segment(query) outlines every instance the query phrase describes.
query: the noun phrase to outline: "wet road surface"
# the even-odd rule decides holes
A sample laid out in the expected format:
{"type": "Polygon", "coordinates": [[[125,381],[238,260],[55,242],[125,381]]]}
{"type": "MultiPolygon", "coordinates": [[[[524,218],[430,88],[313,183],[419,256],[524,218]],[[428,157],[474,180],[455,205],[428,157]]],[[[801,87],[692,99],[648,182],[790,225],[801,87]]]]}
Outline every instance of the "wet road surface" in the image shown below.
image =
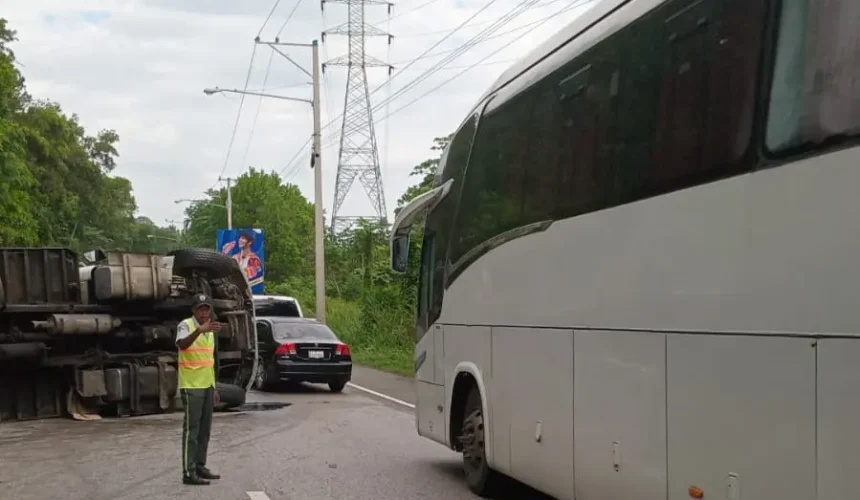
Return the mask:
{"type": "MultiPolygon", "coordinates": [[[[448,500],[475,499],[463,482],[458,454],[416,435],[413,412],[407,407],[373,397],[351,386],[341,394],[332,394],[323,386],[305,385],[279,393],[249,393],[248,402],[290,402],[286,408],[263,411],[215,413],[208,466],[223,477],[209,486],[186,486],[181,483],[180,439],[182,417],[181,413],[84,422],[56,419],[0,425],[0,499],[39,500],[59,498],[69,500],[200,499],[214,500],[267,499],[276,500],[365,499],[382,500],[443,499],[448,500]]],[[[372,390],[391,390],[393,397],[412,403],[408,379],[397,380],[375,372],[358,370],[354,382],[372,390]]],[[[550,500],[523,487],[511,492],[511,499],[550,500]]]]}

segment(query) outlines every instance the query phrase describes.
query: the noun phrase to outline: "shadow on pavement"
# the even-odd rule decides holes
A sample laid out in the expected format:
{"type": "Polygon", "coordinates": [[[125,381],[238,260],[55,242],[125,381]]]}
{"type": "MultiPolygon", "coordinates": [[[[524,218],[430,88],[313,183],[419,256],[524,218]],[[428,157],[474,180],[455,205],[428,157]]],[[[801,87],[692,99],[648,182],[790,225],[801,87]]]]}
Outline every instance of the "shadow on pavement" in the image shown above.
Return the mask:
{"type": "MultiPolygon", "coordinates": [[[[556,500],[554,498],[537,491],[530,487],[511,478],[507,478],[510,484],[506,485],[505,492],[502,496],[494,497],[498,500],[520,500],[524,499],[533,500],[556,500]]],[[[461,462],[451,461],[444,462],[432,462],[430,465],[440,472],[449,476],[463,485],[463,488],[467,488],[464,478],[461,462]]]]}
{"type": "MultiPolygon", "coordinates": [[[[276,394],[325,394],[336,395],[336,393],[331,392],[327,386],[323,384],[297,383],[284,383],[283,385],[277,386],[265,391],[265,393],[276,394]]],[[[255,392],[262,392],[255,389],[255,392]]]]}

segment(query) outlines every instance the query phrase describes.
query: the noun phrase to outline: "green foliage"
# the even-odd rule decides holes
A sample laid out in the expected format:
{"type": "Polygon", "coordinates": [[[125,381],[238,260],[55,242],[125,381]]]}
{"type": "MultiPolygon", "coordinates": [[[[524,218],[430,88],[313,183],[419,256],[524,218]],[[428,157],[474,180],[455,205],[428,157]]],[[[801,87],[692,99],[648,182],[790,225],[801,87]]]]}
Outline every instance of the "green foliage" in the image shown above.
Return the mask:
{"type": "Polygon", "coordinates": [[[445,137],[438,137],[434,138],[433,146],[429,149],[439,152],[440,156],[426,160],[413,168],[409,176],[420,176],[421,179],[417,185],[410,186],[402,196],[398,199],[396,212],[409,201],[431,189],[441,159],[441,155],[453,137],[453,133],[445,137]]]}
{"type": "Polygon", "coordinates": [[[135,219],[136,205],[128,179],[110,175],[116,166],[118,134],[112,130],[103,130],[93,136],[87,134],[75,115],[67,116],[58,104],[48,101],[34,102],[27,93],[23,77],[16,67],[15,57],[10,45],[16,40],[14,31],[10,30],[5,19],[0,19],[0,180],[0,246],[65,246],[80,252],[95,248],[162,252],[178,245],[179,233],[175,228],[160,228],[148,220],[135,219]]]}
{"type": "MultiPolygon", "coordinates": [[[[327,234],[325,243],[327,323],[345,341],[351,345],[357,362],[411,376],[420,247],[422,229],[418,223],[413,233],[409,273],[402,275],[394,275],[389,268],[388,226],[363,220],[354,228],[334,236],[327,234]]],[[[315,317],[313,206],[303,197],[296,186],[284,184],[276,174],[252,169],[236,180],[232,190],[233,226],[239,228],[257,228],[265,230],[266,258],[266,294],[291,296],[298,299],[306,316],[315,317]]],[[[226,227],[226,188],[209,192],[209,199],[195,202],[186,209],[188,220],[186,242],[192,245],[213,248],[217,229],[226,227]]],[[[431,188],[439,162],[438,156],[414,166],[412,174],[420,179],[416,185],[409,188],[399,201],[400,206],[431,188]]],[[[450,138],[436,138],[431,150],[440,154],[450,138]]]]}
{"type": "MultiPolygon", "coordinates": [[[[210,190],[207,198],[187,206],[184,227],[160,227],[147,217],[135,217],[137,207],[129,180],[113,175],[117,166],[119,134],[112,130],[103,130],[93,135],[86,132],[75,115],[67,115],[57,103],[31,100],[10,47],[16,36],[0,17],[0,210],[0,246],[65,246],[80,252],[95,248],[163,253],[182,246],[214,248],[217,229],[226,227],[226,188],[210,190]]],[[[365,222],[338,236],[325,236],[327,323],[352,347],[356,361],[411,376],[421,232],[420,224],[414,229],[409,273],[397,276],[389,271],[388,226],[365,222]]],[[[266,254],[266,293],[297,297],[307,317],[315,315],[314,256],[314,208],[295,185],[284,183],[279,175],[252,168],[236,180],[231,193],[234,228],[259,228],[265,232],[266,254]]],[[[398,208],[432,187],[448,137],[436,138],[430,150],[438,154],[414,167],[412,174],[419,180],[398,199],[398,208]]]]}

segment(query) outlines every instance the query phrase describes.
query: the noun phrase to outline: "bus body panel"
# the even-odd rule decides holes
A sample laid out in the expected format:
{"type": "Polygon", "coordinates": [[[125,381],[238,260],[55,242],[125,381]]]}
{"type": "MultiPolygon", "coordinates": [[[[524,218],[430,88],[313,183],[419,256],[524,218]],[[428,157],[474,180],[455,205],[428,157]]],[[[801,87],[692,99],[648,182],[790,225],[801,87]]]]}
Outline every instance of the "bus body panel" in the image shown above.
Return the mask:
{"type": "Polygon", "coordinates": [[[447,407],[445,398],[446,394],[444,385],[418,380],[416,384],[416,425],[419,435],[450,447],[448,440],[446,413],[443,408],[447,407]]]}
{"type": "Polygon", "coordinates": [[[717,497],[732,500],[770,498],[800,500],[816,498],[815,427],[815,393],[816,349],[810,339],[768,336],[667,335],[668,452],[669,500],[689,500],[687,490],[691,485],[701,488],[708,499],[713,491],[717,497]]]}
{"type": "Polygon", "coordinates": [[[855,497],[857,493],[857,479],[860,475],[860,461],[857,456],[857,451],[860,447],[860,433],[857,426],[860,421],[860,370],[857,365],[860,358],[860,340],[827,338],[818,341],[817,404],[817,448],[818,500],[836,500],[855,497]]]}
{"type": "Polygon", "coordinates": [[[437,325],[435,328],[431,328],[416,344],[414,361],[415,365],[415,376],[418,381],[434,384],[442,384],[443,380],[436,378],[438,360],[442,360],[443,352],[441,349],[437,349],[435,344],[437,336],[441,338],[441,326],[437,325]]]}
{"type": "MultiPolygon", "coordinates": [[[[490,327],[476,326],[442,325],[442,330],[444,337],[444,352],[441,358],[443,363],[445,375],[444,383],[446,394],[445,400],[450,404],[445,406],[445,420],[450,423],[454,384],[458,376],[462,374],[468,374],[474,379],[485,405],[491,404],[487,397],[488,391],[487,387],[491,382],[492,373],[491,342],[491,331],[490,327]]],[[[486,436],[492,436],[494,422],[493,417],[493,408],[485,406],[484,417],[484,431],[486,436]]],[[[486,439],[487,454],[489,463],[493,463],[493,453],[494,447],[490,439],[486,439]]],[[[460,429],[450,429],[449,436],[449,446],[453,446],[453,440],[459,433],[460,429]]]]}
{"type": "Polygon", "coordinates": [[[580,499],[610,499],[667,500],[666,438],[666,335],[652,332],[626,332],[599,330],[577,330],[574,335],[574,436],[576,492],[580,499]]]}
{"type": "Polygon", "coordinates": [[[440,323],[675,331],[730,332],[766,334],[797,333],[860,335],[860,317],[856,311],[860,266],[854,264],[860,252],[860,205],[855,188],[860,185],[860,148],[841,151],[692,188],[553,223],[546,230],[515,239],[493,249],[471,264],[446,290],[440,323]]]}
{"type": "Polygon", "coordinates": [[[444,368],[441,361],[444,355],[442,347],[443,331],[441,325],[435,325],[417,342],[415,350],[416,378],[416,424],[419,435],[450,447],[448,428],[448,405],[444,382],[444,368]]]}
{"type": "Polygon", "coordinates": [[[488,386],[493,417],[492,438],[494,452],[491,464],[499,471],[508,471],[524,483],[537,487],[558,498],[574,498],[574,441],[573,431],[574,413],[573,334],[572,330],[493,327],[492,332],[492,380],[484,382],[488,386]],[[504,462],[502,457],[509,458],[509,464],[504,462]],[[506,442],[509,448],[503,451],[506,442]]]}

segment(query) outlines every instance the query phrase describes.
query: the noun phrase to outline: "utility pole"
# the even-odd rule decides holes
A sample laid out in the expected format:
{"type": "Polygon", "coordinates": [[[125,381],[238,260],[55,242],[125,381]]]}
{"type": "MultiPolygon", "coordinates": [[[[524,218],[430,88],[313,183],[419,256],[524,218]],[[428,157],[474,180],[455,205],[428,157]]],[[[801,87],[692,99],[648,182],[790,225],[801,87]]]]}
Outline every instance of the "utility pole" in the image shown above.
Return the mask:
{"type": "Polygon", "coordinates": [[[223,178],[219,177],[218,181],[226,181],[227,185],[227,198],[226,202],[227,220],[227,230],[232,229],[232,178],[223,178]]]}
{"type": "MultiPolygon", "coordinates": [[[[267,46],[292,64],[312,79],[313,91],[313,96],[312,100],[294,97],[274,95],[266,93],[215,88],[204,89],[204,93],[208,95],[223,92],[227,92],[303,102],[311,104],[313,112],[313,129],[311,163],[311,167],[314,171],[315,239],[315,269],[316,317],[318,321],[324,324],[326,320],[325,265],[324,247],[323,184],[321,150],[321,127],[320,71],[321,67],[319,56],[319,44],[317,40],[313,40],[311,44],[282,42],[277,38],[272,41],[262,41],[257,37],[254,42],[267,46]],[[310,72],[281,50],[280,47],[300,47],[311,48],[313,68],[310,72]]],[[[228,184],[227,211],[229,220],[231,212],[230,179],[226,179],[228,184]]]]}
{"type": "Polygon", "coordinates": [[[321,115],[319,46],[317,40],[313,40],[312,47],[313,113],[313,146],[311,166],[314,170],[315,200],[315,273],[316,295],[316,316],[318,321],[325,324],[326,320],[326,302],[324,240],[323,202],[321,148],[321,115]]]}

